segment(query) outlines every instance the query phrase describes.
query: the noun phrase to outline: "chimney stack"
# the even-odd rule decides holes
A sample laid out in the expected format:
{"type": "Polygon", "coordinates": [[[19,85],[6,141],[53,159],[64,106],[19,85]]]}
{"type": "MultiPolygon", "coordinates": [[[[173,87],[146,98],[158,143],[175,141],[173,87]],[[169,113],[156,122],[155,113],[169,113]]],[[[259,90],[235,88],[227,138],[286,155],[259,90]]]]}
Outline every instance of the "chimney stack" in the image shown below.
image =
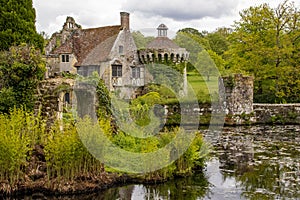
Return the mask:
{"type": "Polygon", "coordinates": [[[130,26],[129,28],[129,13],[125,12],[120,12],[121,21],[121,25],[122,29],[124,29],[129,30],[130,26]]]}

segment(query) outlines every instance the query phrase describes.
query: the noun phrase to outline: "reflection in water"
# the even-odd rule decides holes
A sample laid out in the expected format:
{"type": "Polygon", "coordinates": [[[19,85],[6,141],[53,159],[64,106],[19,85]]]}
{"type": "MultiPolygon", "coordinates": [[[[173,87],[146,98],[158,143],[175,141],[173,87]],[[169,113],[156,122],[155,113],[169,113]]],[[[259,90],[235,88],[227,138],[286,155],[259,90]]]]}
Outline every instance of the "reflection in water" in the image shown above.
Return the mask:
{"type": "Polygon", "coordinates": [[[217,148],[216,155],[218,155],[222,165],[220,168],[223,172],[223,177],[234,177],[236,181],[240,183],[242,188],[242,195],[248,199],[295,199],[300,198],[300,173],[299,169],[300,157],[300,126],[266,126],[264,127],[239,127],[234,129],[230,128],[224,130],[216,146],[217,148]]]}
{"type": "MultiPolygon", "coordinates": [[[[130,186],[131,190],[133,186],[133,190],[130,196],[125,197],[120,195],[120,192],[115,192],[119,196],[113,199],[128,199],[137,200],[146,199],[144,200],[153,199],[157,200],[160,199],[174,199],[194,200],[200,197],[204,197],[208,192],[209,184],[207,180],[202,173],[188,178],[179,178],[174,181],[169,181],[165,183],[161,184],[151,185],[134,185],[130,186]]],[[[123,191],[128,189],[128,185],[127,187],[113,188],[108,190],[107,192],[112,193],[109,191],[123,190],[123,191]]]]}
{"type": "MultiPolygon", "coordinates": [[[[228,199],[232,200],[239,199],[300,199],[300,126],[256,126],[252,127],[226,127],[220,135],[217,141],[213,144],[215,150],[212,158],[207,162],[207,166],[203,174],[197,174],[192,177],[176,179],[162,184],[150,185],[132,185],[116,188],[112,188],[96,194],[73,197],[47,198],[48,199],[78,199],[83,200],[87,199],[112,200],[116,199],[133,200],[164,199],[173,200],[182,200],[210,199],[219,200],[228,199]]],[[[25,199],[37,199],[29,197],[25,199]]]]}
{"type": "Polygon", "coordinates": [[[234,177],[224,177],[222,171],[220,171],[221,164],[218,159],[219,158],[212,158],[207,164],[207,166],[206,175],[210,184],[210,193],[207,193],[203,199],[215,199],[219,200],[230,199],[242,199],[241,196],[241,192],[240,183],[236,182],[234,177]]]}

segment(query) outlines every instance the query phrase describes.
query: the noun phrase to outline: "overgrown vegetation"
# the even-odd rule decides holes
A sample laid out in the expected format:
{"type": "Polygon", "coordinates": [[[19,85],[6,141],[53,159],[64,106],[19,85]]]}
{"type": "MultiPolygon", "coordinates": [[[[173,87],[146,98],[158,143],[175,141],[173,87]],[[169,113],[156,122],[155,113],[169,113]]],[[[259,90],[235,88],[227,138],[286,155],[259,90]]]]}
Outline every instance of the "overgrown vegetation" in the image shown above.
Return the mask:
{"type": "Polygon", "coordinates": [[[12,46],[8,51],[4,51],[0,52],[0,112],[8,113],[11,108],[16,107],[25,107],[29,110],[32,110],[34,105],[35,99],[36,90],[38,82],[44,77],[45,69],[45,63],[42,58],[40,52],[33,47],[25,44],[16,47],[12,46]]]}
{"type": "MultiPolygon", "coordinates": [[[[20,109],[13,109],[9,114],[0,114],[0,162],[1,166],[0,171],[0,181],[4,181],[8,180],[10,187],[16,187],[17,184],[24,181],[30,172],[30,167],[33,161],[33,153],[38,146],[43,149],[46,168],[45,174],[48,181],[55,179],[67,181],[73,181],[78,179],[78,177],[88,177],[101,174],[104,170],[103,164],[88,152],[78,135],[76,127],[70,124],[64,124],[62,130],[61,123],[56,123],[49,131],[45,131],[46,122],[39,117],[20,109]]],[[[194,169],[202,168],[208,152],[201,135],[198,133],[193,143],[183,155],[171,165],[159,170],[143,175],[142,178],[149,181],[156,180],[163,180],[178,175],[189,174],[194,169]]],[[[108,120],[100,120],[100,125],[104,128],[106,136],[116,145],[121,148],[131,152],[143,153],[155,151],[169,143],[176,135],[179,129],[174,129],[157,134],[155,137],[141,138],[134,137],[122,131],[118,131],[118,134],[114,134],[112,129],[108,120]]],[[[36,166],[35,172],[40,174],[40,168],[36,166]]],[[[90,133],[86,133],[88,138],[94,138],[90,133]]],[[[171,155],[166,155],[166,159],[171,159],[171,155]]],[[[87,127],[90,123],[84,123],[83,126],[87,127]]],[[[137,161],[136,165],[142,164],[141,161],[137,161]]],[[[3,193],[4,188],[0,188],[3,193]]]]}
{"type": "MultiPolygon", "coordinates": [[[[170,143],[179,132],[184,131],[178,128],[173,128],[169,130],[165,129],[161,131],[162,127],[158,124],[165,119],[159,118],[160,113],[157,113],[154,107],[162,103],[162,98],[158,92],[150,91],[148,93],[133,100],[127,106],[120,101],[118,106],[119,110],[112,111],[108,108],[101,106],[100,105],[98,113],[102,113],[98,116],[106,116],[104,117],[99,117],[100,125],[105,134],[118,148],[123,149],[129,152],[142,153],[140,154],[156,151],[170,143]],[[109,110],[108,112],[104,110],[109,110]],[[115,120],[110,120],[112,118],[115,120]]],[[[187,174],[192,173],[192,170],[202,168],[208,153],[208,148],[204,142],[201,133],[197,134],[192,144],[184,154],[171,165],[159,170],[143,175],[143,177],[150,181],[155,180],[163,180],[181,174],[187,174]]],[[[99,100],[101,105],[102,100],[111,99],[111,95],[102,82],[99,82],[97,91],[99,100]],[[103,86],[106,88],[102,90],[103,86]]],[[[132,163],[132,166],[138,166],[149,161],[144,161],[137,160],[136,163],[132,163]]],[[[173,156],[170,154],[165,155],[165,159],[169,160],[173,156]]],[[[116,158],[116,162],[122,162],[122,158],[116,158]]]]}
{"type": "Polygon", "coordinates": [[[50,131],[46,131],[46,125],[45,120],[33,114],[22,109],[12,109],[9,114],[0,114],[0,181],[4,182],[8,181],[9,187],[0,187],[0,191],[9,193],[11,189],[15,188],[20,183],[28,180],[28,176],[32,175],[31,179],[35,180],[34,175],[37,175],[34,173],[46,173],[48,181],[57,178],[62,178],[65,180],[73,180],[77,177],[85,176],[99,173],[103,171],[103,167],[100,162],[93,157],[86,149],[79,138],[75,126],[65,123],[63,131],[58,123],[52,127],[50,131]],[[33,155],[37,147],[40,147],[45,152],[41,155],[46,160],[47,171],[40,171],[39,166],[44,165],[38,161],[33,159],[37,159],[33,155]],[[33,166],[35,166],[34,171],[31,171],[33,166]]]}
{"type": "Polygon", "coordinates": [[[12,109],[10,115],[4,114],[0,114],[0,176],[0,181],[8,181],[11,185],[15,184],[18,180],[24,180],[25,176],[25,171],[28,164],[27,159],[35,144],[41,142],[44,138],[44,124],[42,123],[40,118],[33,116],[33,114],[27,113],[22,110],[12,109]]]}
{"type": "Polygon", "coordinates": [[[103,171],[103,167],[101,163],[89,153],[85,147],[82,143],[77,133],[76,127],[69,124],[65,124],[64,130],[62,131],[59,124],[56,124],[47,135],[47,139],[43,145],[44,146],[45,156],[47,167],[47,175],[50,180],[54,178],[61,178],[69,180],[73,180],[77,177],[87,177],[93,174],[97,174],[103,171]]]}

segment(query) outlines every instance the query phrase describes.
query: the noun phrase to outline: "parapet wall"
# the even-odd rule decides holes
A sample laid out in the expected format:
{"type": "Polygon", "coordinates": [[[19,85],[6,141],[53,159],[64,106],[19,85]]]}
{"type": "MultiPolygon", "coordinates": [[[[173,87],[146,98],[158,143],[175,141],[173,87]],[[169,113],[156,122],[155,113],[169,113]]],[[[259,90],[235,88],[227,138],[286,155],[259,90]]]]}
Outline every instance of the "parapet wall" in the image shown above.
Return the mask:
{"type": "MultiPolygon", "coordinates": [[[[268,124],[291,124],[300,125],[300,104],[253,104],[253,110],[251,113],[231,114],[227,114],[221,117],[225,116],[224,125],[234,126],[237,125],[245,125],[268,124]]],[[[195,105],[190,107],[190,109],[185,109],[182,114],[187,114],[199,118],[199,125],[208,125],[214,122],[211,122],[211,117],[214,110],[210,104],[200,104],[199,107],[195,105]]],[[[175,104],[171,105],[164,105],[167,110],[167,125],[171,126],[180,124],[180,116],[181,110],[179,104],[175,104]]],[[[223,121],[221,118],[219,122],[223,121]]]]}
{"type": "Polygon", "coordinates": [[[270,123],[273,124],[300,124],[300,104],[253,104],[253,107],[255,119],[255,123],[266,124],[270,123]]]}

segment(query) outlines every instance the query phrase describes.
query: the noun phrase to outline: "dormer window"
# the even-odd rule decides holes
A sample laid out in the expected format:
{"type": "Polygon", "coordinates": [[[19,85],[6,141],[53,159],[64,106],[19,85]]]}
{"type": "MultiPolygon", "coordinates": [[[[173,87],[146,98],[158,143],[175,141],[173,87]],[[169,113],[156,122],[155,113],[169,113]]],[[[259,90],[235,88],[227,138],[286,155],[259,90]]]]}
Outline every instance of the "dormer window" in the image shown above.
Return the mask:
{"type": "Polygon", "coordinates": [[[123,54],[124,52],[124,48],[121,44],[119,47],[119,54],[123,54]]]}
{"type": "Polygon", "coordinates": [[[69,62],[69,55],[67,54],[62,54],[61,57],[61,62],[66,63],[64,62],[69,62]]]}

